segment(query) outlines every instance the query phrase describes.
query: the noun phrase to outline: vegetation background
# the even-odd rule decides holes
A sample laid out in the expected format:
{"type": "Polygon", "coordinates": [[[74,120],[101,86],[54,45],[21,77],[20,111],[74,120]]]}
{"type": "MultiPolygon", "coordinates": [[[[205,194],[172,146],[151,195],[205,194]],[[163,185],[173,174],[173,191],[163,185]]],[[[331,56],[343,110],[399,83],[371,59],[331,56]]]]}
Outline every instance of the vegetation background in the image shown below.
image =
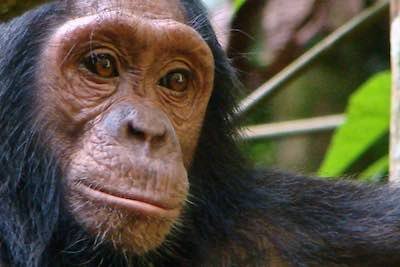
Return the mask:
{"type": "MultiPolygon", "coordinates": [[[[388,132],[389,128],[390,74],[386,70],[390,68],[389,43],[389,11],[385,14],[367,24],[322,57],[310,68],[304,72],[293,82],[259,104],[246,116],[245,124],[249,125],[335,114],[346,113],[346,123],[337,132],[325,132],[247,142],[243,144],[243,149],[254,161],[259,166],[270,166],[310,174],[318,174],[324,176],[334,176],[341,175],[373,181],[382,181],[387,174],[388,132]]],[[[300,55],[319,42],[326,36],[370,6],[378,1],[352,0],[205,0],[220,39],[238,72],[244,87],[245,94],[251,92],[276,74],[300,55]]]]}

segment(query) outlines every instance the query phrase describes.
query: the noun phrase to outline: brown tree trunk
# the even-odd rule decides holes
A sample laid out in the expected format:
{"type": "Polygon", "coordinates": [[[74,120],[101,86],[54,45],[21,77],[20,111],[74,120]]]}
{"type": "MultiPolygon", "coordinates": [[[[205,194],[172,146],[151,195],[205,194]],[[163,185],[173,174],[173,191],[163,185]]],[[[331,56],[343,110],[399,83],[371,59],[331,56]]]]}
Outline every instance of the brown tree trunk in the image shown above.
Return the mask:
{"type": "Polygon", "coordinates": [[[25,12],[27,10],[45,2],[48,2],[48,0],[0,0],[0,21],[5,21],[25,12]]]}

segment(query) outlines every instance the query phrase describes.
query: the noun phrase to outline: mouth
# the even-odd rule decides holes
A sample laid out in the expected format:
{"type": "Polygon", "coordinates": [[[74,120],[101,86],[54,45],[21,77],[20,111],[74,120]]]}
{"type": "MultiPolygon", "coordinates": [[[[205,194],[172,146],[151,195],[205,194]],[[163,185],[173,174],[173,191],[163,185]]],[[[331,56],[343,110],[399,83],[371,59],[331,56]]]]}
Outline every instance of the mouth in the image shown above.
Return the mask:
{"type": "Polygon", "coordinates": [[[151,217],[175,218],[179,216],[180,210],[180,205],[175,205],[173,206],[147,197],[135,196],[131,194],[127,194],[116,192],[110,192],[106,190],[102,189],[94,189],[93,187],[86,185],[80,182],[77,186],[78,191],[83,195],[88,198],[102,205],[114,207],[119,209],[123,209],[136,214],[144,216],[151,217]]]}

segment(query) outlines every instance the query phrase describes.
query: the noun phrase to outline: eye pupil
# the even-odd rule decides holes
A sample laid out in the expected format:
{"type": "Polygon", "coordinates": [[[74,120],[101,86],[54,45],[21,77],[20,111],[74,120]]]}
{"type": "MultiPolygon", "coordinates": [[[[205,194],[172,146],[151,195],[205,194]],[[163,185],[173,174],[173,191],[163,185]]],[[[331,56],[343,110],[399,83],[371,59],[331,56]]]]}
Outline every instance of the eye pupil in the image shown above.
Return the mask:
{"type": "Polygon", "coordinates": [[[105,68],[110,69],[111,65],[111,61],[107,59],[102,59],[101,62],[103,68],[105,68]]]}
{"type": "Polygon", "coordinates": [[[168,89],[175,91],[179,91],[181,92],[186,90],[189,85],[190,76],[190,72],[187,70],[176,70],[172,72],[171,72],[166,75],[160,80],[159,85],[168,89]]]}
{"type": "Polygon", "coordinates": [[[92,53],[86,58],[84,60],[83,64],[85,68],[94,74],[103,78],[113,78],[118,76],[119,75],[115,58],[112,55],[104,53],[101,54],[97,53],[92,53]]]}

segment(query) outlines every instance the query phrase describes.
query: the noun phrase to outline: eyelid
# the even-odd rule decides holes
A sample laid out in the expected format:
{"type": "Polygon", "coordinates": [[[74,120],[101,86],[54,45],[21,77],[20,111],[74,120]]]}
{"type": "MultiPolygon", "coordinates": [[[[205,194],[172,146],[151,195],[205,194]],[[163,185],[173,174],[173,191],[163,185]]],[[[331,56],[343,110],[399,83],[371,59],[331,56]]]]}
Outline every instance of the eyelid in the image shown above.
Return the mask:
{"type": "Polygon", "coordinates": [[[115,59],[115,63],[117,64],[118,69],[120,69],[122,64],[121,63],[121,57],[116,53],[112,50],[111,50],[107,48],[102,47],[98,48],[94,48],[90,49],[90,51],[83,54],[78,58],[80,58],[79,63],[82,63],[83,60],[89,57],[93,54],[107,54],[111,56],[112,56],[113,59],[115,59]]]}
{"type": "Polygon", "coordinates": [[[107,43],[94,40],[88,41],[76,44],[72,47],[66,52],[64,58],[63,63],[72,62],[70,63],[74,62],[80,65],[82,58],[86,57],[92,53],[99,51],[103,51],[103,53],[110,54],[117,60],[119,67],[124,65],[125,67],[126,63],[124,59],[124,55],[117,49],[113,46],[107,43]]]}
{"type": "Polygon", "coordinates": [[[114,51],[107,48],[102,47],[100,48],[91,48],[89,52],[86,52],[82,57],[81,55],[81,59],[86,58],[93,54],[108,54],[112,56],[116,61],[116,63],[119,63],[120,61],[120,56],[114,52],[114,51]]]}
{"type": "Polygon", "coordinates": [[[186,78],[193,79],[194,74],[193,73],[190,69],[186,68],[175,68],[177,69],[172,69],[166,73],[163,77],[164,77],[171,74],[176,73],[182,73],[188,77],[186,78]]]}
{"type": "Polygon", "coordinates": [[[166,75],[170,74],[174,72],[181,71],[185,72],[185,74],[189,74],[188,78],[194,79],[195,77],[195,69],[192,65],[191,63],[184,59],[178,58],[180,59],[176,59],[169,61],[163,65],[164,66],[160,68],[160,78],[164,77],[166,75]]]}

